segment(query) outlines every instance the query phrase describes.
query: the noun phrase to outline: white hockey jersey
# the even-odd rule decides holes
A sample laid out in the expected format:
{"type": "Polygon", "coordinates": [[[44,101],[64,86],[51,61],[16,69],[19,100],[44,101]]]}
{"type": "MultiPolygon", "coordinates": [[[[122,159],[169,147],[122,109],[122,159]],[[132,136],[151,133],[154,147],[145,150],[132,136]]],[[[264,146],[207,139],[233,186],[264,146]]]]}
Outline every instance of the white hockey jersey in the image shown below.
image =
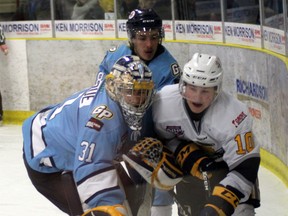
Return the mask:
{"type": "Polygon", "coordinates": [[[259,146],[254,143],[253,139],[252,128],[253,120],[249,113],[246,105],[225,92],[221,92],[216,99],[210,106],[200,121],[193,121],[190,117],[185,107],[183,99],[179,92],[178,84],[166,86],[157,93],[153,105],[153,120],[155,123],[155,129],[160,138],[167,140],[167,145],[174,151],[179,143],[185,141],[192,141],[196,143],[203,149],[211,154],[218,155],[218,159],[226,162],[230,170],[227,176],[219,183],[225,186],[229,185],[241,191],[245,196],[241,201],[247,200],[251,192],[251,189],[257,177],[260,159],[259,146]]]}

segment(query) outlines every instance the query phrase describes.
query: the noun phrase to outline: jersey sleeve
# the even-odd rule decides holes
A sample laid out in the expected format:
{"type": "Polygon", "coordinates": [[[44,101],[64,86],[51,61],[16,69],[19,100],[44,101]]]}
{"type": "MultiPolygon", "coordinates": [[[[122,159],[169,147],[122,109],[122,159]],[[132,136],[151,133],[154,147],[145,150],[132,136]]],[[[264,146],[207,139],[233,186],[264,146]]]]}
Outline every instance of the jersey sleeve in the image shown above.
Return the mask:
{"type": "Polygon", "coordinates": [[[95,107],[90,118],[80,132],[76,147],[74,175],[81,201],[90,208],[98,206],[109,205],[122,204],[124,200],[125,196],[120,187],[119,184],[116,170],[114,166],[114,159],[116,158],[118,150],[121,148],[126,132],[126,128],[120,123],[124,123],[119,112],[116,113],[107,106],[100,105],[102,106],[95,107]]]}
{"type": "MultiPolygon", "coordinates": [[[[100,136],[96,139],[83,139],[79,144],[76,157],[75,178],[79,195],[83,203],[87,204],[90,208],[98,206],[109,205],[122,204],[124,200],[124,195],[121,190],[119,184],[116,170],[113,163],[113,159],[116,154],[116,150],[115,145],[119,141],[111,134],[106,134],[106,136],[100,136]],[[106,138],[109,136],[109,139],[106,138]]],[[[93,138],[93,135],[89,132],[86,132],[84,137],[91,135],[90,137],[93,138]]]]}

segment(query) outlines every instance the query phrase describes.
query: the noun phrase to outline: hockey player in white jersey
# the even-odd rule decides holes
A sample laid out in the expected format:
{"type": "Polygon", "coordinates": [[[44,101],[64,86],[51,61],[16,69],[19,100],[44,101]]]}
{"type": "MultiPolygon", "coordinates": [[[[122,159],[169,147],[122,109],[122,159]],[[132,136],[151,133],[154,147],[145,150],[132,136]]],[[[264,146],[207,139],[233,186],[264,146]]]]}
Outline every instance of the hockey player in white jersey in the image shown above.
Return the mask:
{"type": "Polygon", "coordinates": [[[117,159],[121,157],[122,148],[125,146],[127,138],[135,132],[139,132],[142,126],[142,117],[151,104],[154,93],[154,83],[152,79],[152,73],[146,65],[136,56],[123,56],[115,63],[108,76],[101,72],[98,73],[96,85],[74,94],[61,103],[47,107],[26,120],[23,125],[24,151],[23,156],[29,177],[37,190],[61,210],[70,215],[79,215],[124,216],[128,215],[124,206],[125,194],[120,186],[114,164],[117,159]]]}
{"type": "Polygon", "coordinates": [[[211,55],[196,53],[184,67],[179,85],[171,85],[163,88],[156,96],[153,105],[153,117],[157,133],[166,143],[173,152],[177,162],[185,173],[191,175],[176,186],[178,199],[193,215],[210,216],[230,215],[249,216],[254,215],[254,206],[259,207],[259,197],[252,197],[252,192],[257,181],[257,176],[260,160],[259,145],[254,142],[252,130],[253,122],[246,105],[222,90],[223,69],[219,58],[211,55]],[[208,172],[209,180],[205,182],[206,190],[203,185],[203,176],[201,172],[208,172]],[[207,183],[211,184],[207,188],[207,183]]]}

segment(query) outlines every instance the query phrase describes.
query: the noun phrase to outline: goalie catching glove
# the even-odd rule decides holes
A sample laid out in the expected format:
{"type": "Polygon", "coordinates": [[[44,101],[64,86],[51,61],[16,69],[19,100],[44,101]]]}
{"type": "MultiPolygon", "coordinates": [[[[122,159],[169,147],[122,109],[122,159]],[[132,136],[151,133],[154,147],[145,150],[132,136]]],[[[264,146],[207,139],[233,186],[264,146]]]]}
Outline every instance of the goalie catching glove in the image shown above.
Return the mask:
{"type": "Polygon", "coordinates": [[[99,206],[89,210],[80,216],[128,216],[126,209],[123,205],[121,205],[117,204],[119,205],[109,206],[99,206]]]}
{"type": "Polygon", "coordinates": [[[159,189],[166,190],[170,190],[178,183],[182,180],[183,175],[181,171],[174,158],[173,153],[158,140],[153,138],[145,138],[138,143],[129,151],[127,155],[123,155],[123,159],[133,168],[149,183],[154,187],[159,189]]]}

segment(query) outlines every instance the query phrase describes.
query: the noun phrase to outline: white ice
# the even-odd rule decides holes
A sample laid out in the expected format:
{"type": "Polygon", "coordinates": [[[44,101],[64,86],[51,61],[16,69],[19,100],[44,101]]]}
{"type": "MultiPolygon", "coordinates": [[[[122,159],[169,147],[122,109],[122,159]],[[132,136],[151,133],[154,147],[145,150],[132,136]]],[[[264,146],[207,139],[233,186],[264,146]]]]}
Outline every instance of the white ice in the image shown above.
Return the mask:
{"type": "MultiPolygon", "coordinates": [[[[4,125],[0,127],[0,169],[1,173],[0,182],[0,215],[13,216],[17,215],[26,216],[62,216],[66,215],[59,210],[54,206],[44,197],[38,193],[31,183],[26,173],[22,158],[22,141],[21,126],[15,125],[4,125]]],[[[288,188],[272,173],[263,167],[260,167],[259,177],[261,194],[261,207],[256,209],[256,215],[263,216],[288,216],[287,206],[288,204],[288,188]]],[[[174,215],[177,215],[174,207],[174,215]]]]}

